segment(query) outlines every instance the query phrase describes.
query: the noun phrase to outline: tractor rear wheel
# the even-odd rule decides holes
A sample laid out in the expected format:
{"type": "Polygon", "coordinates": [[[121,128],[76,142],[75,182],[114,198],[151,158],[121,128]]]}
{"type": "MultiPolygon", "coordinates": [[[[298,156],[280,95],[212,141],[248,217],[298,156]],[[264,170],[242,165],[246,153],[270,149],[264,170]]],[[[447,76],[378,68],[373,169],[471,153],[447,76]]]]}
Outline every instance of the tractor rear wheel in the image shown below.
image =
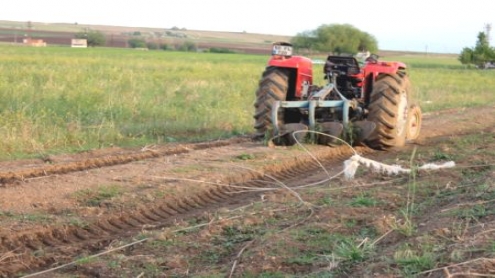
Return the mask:
{"type": "Polygon", "coordinates": [[[365,142],[372,148],[382,150],[386,150],[395,147],[399,147],[404,145],[408,131],[409,115],[408,109],[409,105],[409,82],[408,77],[404,74],[387,74],[377,78],[372,91],[370,99],[368,119],[376,124],[376,128],[365,142]]]}
{"type": "MultiPolygon", "coordinates": [[[[282,101],[286,100],[286,96],[289,84],[289,72],[286,70],[274,67],[267,67],[263,74],[256,92],[255,112],[254,116],[255,122],[254,127],[256,131],[254,139],[263,139],[272,123],[271,118],[271,114],[272,106],[275,101],[282,101]]],[[[281,108],[278,117],[278,122],[279,126],[284,124],[284,118],[283,111],[281,108]]]]}

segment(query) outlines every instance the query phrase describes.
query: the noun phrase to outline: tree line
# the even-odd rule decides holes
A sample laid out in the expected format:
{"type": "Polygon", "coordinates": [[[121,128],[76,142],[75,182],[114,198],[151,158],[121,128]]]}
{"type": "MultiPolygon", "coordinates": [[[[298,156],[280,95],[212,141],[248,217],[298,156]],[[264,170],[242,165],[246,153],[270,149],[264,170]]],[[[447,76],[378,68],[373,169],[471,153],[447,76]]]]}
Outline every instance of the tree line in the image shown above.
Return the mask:
{"type": "MultiPolygon", "coordinates": [[[[191,41],[185,41],[180,44],[176,45],[170,45],[163,43],[159,43],[145,40],[139,32],[135,32],[133,37],[128,40],[127,43],[130,48],[145,48],[151,50],[172,50],[188,52],[195,52],[199,50],[197,44],[191,41]]],[[[106,42],[106,36],[102,32],[93,30],[87,30],[76,34],[75,38],[87,40],[87,45],[91,47],[105,46],[106,42]]],[[[213,47],[208,49],[203,49],[202,52],[219,53],[234,53],[236,52],[225,48],[213,47]]]]}
{"type": "MultiPolygon", "coordinates": [[[[354,54],[360,51],[367,51],[374,52],[378,50],[378,44],[376,39],[371,35],[358,29],[351,25],[347,24],[330,24],[328,25],[322,25],[314,30],[301,32],[292,38],[291,42],[296,50],[305,51],[328,52],[339,54],[354,54]]],[[[98,46],[104,46],[106,42],[105,36],[102,32],[93,30],[76,33],[76,38],[86,39],[89,46],[93,47],[98,46]]],[[[152,42],[148,42],[140,36],[136,36],[128,40],[129,47],[134,48],[163,49],[164,51],[171,48],[164,44],[157,44],[152,42]]],[[[197,50],[194,43],[186,41],[175,50],[189,51],[193,51],[197,50]]],[[[212,52],[226,53],[226,49],[213,49],[212,52]]]]}

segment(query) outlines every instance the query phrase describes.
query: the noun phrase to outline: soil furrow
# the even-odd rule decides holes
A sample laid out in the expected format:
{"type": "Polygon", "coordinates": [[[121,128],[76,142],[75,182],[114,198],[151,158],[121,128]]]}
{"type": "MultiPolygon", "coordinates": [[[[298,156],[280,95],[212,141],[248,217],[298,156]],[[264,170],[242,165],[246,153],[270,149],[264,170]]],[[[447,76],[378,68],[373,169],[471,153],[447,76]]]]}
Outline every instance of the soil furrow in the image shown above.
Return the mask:
{"type": "MultiPolygon", "coordinates": [[[[39,233],[34,242],[26,234],[24,239],[14,235],[5,237],[1,242],[0,250],[10,251],[31,249],[43,246],[43,254],[36,256],[26,251],[22,256],[22,264],[14,261],[0,261],[0,276],[8,277],[14,274],[12,270],[21,271],[31,271],[48,266],[46,262],[52,261],[63,248],[73,259],[82,253],[94,252],[107,246],[103,245],[113,239],[124,238],[138,234],[147,225],[154,227],[165,227],[169,225],[173,225],[174,221],[188,219],[202,215],[206,211],[218,210],[219,205],[227,207],[247,204],[255,198],[260,198],[258,193],[246,192],[242,193],[243,189],[226,186],[203,190],[194,195],[168,201],[160,201],[153,204],[147,204],[146,208],[136,213],[136,211],[121,211],[117,213],[108,215],[82,228],[77,226],[55,227],[49,227],[44,231],[39,233]]],[[[296,171],[304,172],[306,176],[310,176],[312,172],[320,172],[319,165],[301,167],[308,161],[302,158],[282,166],[272,167],[266,171],[267,175],[261,178],[251,176],[251,180],[241,176],[236,179],[242,182],[236,183],[237,186],[257,188],[273,182],[269,175],[290,186],[291,181],[297,181],[297,176],[287,174],[296,171]]],[[[330,152],[327,156],[327,160],[336,163],[335,157],[330,152]]],[[[64,263],[69,259],[56,258],[58,263],[64,263]]],[[[236,178],[226,178],[234,183],[236,178]]]]}
{"type": "Polygon", "coordinates": [[[0,186],[12,185],[13,183],[25,181],[29,179],[60,174],[64,174],[92,169],[124,164],[136,161],[160,157],[174,155],[182,154],[197,150],[201,150],[209,148],[216,148],[242,142],[246,142],[250,139],[244,138],[235,138],[233,139],[192,144],[179,145],[165,148],[164,150],[143,150],[134,153],[92,158],[81,161],[64,162],[64,163],[48,165],[43,165],[43,167],[13,171],[4,172],[0,172],[0,186]]]}

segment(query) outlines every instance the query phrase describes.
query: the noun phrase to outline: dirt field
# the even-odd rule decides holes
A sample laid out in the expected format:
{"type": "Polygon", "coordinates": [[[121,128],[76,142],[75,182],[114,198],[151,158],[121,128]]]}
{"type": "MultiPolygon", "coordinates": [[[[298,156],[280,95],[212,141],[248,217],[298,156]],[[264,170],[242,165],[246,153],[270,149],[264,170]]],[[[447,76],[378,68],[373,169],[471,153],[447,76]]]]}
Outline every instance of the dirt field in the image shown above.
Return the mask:
{"type": "Polygon", "coordinates": [[[354,154],[348,147],[307,146],[308,152],[299,147],[269,147],[245,138],[186,145],[147,146],[140,149],[107,149],[72,155],[63,155],[23,161],[4,162],[0,163],[0,277],[16,277],[30,274],[37,277],[358,277],[400,277],[412,275],[427,277],[470,277],[475,274],[495,275],[495,207],[493,203],[495,195],[495,137],[495,106],[442,112],[424,116],[421,137],[403,148],[387,152],[379,152],[357,146],[356,151],[364,157],[389,164],[398,164],[406,168],[427,163],[456,162],[455,168],[422,172],[412,175],[387,176],[359,167],[354,180],[347,180],[340,174],[344,161],[354,154]]]}

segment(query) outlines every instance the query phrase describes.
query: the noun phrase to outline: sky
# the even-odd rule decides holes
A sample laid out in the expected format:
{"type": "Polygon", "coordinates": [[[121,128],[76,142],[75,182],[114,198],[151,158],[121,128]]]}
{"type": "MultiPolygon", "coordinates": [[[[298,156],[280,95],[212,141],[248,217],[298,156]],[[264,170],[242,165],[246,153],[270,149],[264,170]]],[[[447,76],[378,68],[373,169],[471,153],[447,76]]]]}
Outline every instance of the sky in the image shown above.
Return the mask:
{"type": "MultiPolygon", "coordinates": [[[[468,1],[444,0],[377,0],[373,1],[345,0],[250,0],[246,1],[228,0],[2,0],[0,11],[0,20],[25,21],[53,23],[77,23],[81,25],[107,25],[137,27],[170,28],[175,27],[198,30],[242,32],[294,36],[301,32],[313,30],[324,24],[349,24],[375,37],[378,42],[379,49],[447,53],[460,53],[464,47],[475,47],[478,33],[484,31],[486,24],[492,24],[495,29],[495,0],[472,0],[468,1]]],[[[491,43],[495,46],[495,30],[491,31],[491,43]]]]}

